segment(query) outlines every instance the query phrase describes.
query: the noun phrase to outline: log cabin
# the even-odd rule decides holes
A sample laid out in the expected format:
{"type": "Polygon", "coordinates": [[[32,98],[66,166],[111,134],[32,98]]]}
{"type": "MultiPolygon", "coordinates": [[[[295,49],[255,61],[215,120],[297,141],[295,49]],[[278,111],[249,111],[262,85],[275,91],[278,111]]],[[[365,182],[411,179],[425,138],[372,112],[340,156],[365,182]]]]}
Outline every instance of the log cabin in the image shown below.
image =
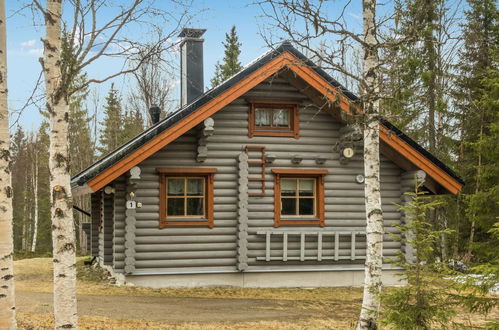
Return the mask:
{"type": "MultiPolygon", "coordinates": [[[[287,42],[267,52],[220,85],[205,92],[203,85],[203,29],[184,29],[181,34],[181,106],[160,121],[157,108],[151,109],[154,125],[72,178],[73,195],[91,194],[91,254],[126,282],[141,286],[158,287],[231,286],[248,287],[361,286],[364,275],[365,243],[364,171],[362,141],[364,136],[355,119],[360,111],[358,97],[346,89],[287,42]]],[[[397,231],[395,225],[406,221],[397,204],[408,202],[405,192],[414,190],[415,181],[421,182],[426,190],[434,194],[457,194],[465,184],[453,171],[389,122],[383,119],[380,126],[382,204],[385,230],[384,257],[395,257],[399,251],[411,255],[411,248],[393,240],[389,234],[397,231]]],[[[397,269],[386,262],[382,279],[387,284],[397,285],[397,269]]]]}

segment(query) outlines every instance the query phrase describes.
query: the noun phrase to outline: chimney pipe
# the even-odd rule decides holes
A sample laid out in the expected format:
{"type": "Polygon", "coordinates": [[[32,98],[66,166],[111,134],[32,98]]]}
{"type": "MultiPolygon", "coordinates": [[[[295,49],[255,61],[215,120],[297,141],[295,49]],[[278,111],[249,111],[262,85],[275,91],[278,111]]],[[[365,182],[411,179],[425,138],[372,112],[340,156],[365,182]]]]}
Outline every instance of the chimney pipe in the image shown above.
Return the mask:
{"type": "Polygon", "coordinates": [[[153,105],[149,108],[149,112],[151,119],[152,126],[153,125],[160,121],[160,114],[161,110],[157,105],[153,105]]]}
{"type": "Polygon", "coordinates": [[[203,60],[203,45],[204,39],[200,39],[206,30],[207,29],[202,29],[184,28],[179,35],[179,37],[183,38],[180,44],[181,56],[181,106],[191,103],[195,99],[204,93],[203,60]]]}

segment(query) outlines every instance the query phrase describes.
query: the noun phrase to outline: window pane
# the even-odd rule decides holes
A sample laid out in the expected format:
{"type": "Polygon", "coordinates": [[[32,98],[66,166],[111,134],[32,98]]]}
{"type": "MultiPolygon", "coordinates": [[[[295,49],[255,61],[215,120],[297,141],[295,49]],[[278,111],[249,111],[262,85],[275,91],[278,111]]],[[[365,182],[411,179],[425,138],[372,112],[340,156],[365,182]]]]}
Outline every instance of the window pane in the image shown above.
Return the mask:
{"type": "Polygon", "coordinates": [[[203,209],[203,198],[188,198],[187,201],[187,215],[198,216],[202,215],[204,214],[203,209]]]}
{"type": "Polygon", "coordinates": [[[258,126],[270,126],[271,124],[272,109],[256,109],[255,114],[255,125],[258,126]]]}
{"type": "Polygon", "coordinates": [[[289,112],[291,112],[287,109],[275,109],[274,112],[274,125],[278,127],[288,127],[289,125],[289,112]]]}
{"type": "Polygon", "coordinates": [[[281,214],[284,215],[297,215],[296,212],[296,198],[282,198],[281,201],[281,209],[282,207],[281,214]]]}
{"type": "Polygon", "coordinates": [[[314,206],[313,208],[314,203],[314,199],[312,198],[300,198],[299,201],[299,214],[302,215],[314,215],[314,206]]]}
{"type": "Polygon", "coordinates": [[[313,179],[300,179],[299,182],[299,195],[302,196],[311,196],[315,195],[313,193],[315,180],[313,179]]]}
{"type": "Polygon", "coordinates": [[[188,178],[187,185],[187,195],[192,196],[202,196],[203,194],[203,183],[204,179],[200,178],[188,178]]]}
{"type": "Polygon", "coordinates": [[[295,179],[282,179],[281,182],[281,196],[295,196],[296,194],[296,188],[297,180],[295,179]]]}
{"type": "Polygon", "coordinates": [[[167,216],[184,216],[184,198],[168,198],[167,201],[167,216]]]}
{"type": "Polygon", "coordinates": [[[168,181],[168,195],[171,196],[183,196],[184,194],[184,182],[185,178],[169,178],[168,181]]]}

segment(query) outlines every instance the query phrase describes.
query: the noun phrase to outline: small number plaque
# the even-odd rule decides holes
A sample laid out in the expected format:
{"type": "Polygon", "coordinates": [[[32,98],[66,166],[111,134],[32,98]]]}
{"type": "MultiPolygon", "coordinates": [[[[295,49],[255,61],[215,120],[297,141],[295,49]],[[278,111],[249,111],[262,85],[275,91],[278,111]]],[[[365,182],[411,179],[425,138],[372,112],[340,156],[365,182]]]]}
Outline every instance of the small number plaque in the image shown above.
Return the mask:
{"type": "Polygon", "coordinates": [[[135,209],[136,207],[136,201],[130,200],[131,201],[127,201],[126,204],[126,208],[129,209],[135,209]]]}

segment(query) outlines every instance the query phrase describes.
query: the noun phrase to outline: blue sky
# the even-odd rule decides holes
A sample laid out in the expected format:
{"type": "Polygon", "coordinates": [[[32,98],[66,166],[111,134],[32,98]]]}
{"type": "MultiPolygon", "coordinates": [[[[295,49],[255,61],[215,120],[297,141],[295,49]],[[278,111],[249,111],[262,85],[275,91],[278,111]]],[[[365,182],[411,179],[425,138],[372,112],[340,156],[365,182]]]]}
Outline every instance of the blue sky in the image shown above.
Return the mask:
{"type": "MultiPolygon", "coordinates": [[[[198,1],[192,9],[192,13],[196,14],[190,25],[196,28],[206,28],[204,50],[205,86],[209,86],[209,80],[213,74],[215,63],[223,58],[223,48],[221,44],[232,25],[236,25],[239,38],[242,44],[240,60],[243,65],[253,60],[267,50],[266,44],[259,34],[259,30],[267,28],[267,22],[261,17],[262,13],[259,7],[251,4],[252,2],[228,0],[223,1],[215,0],[198,1]]],[[[31,94],[37,78],[41,70],[39,60],[43,53],[42,44],[40,40],[44,33],[44,28],[39,17],[33,20],[31,12],[26,10],[20,13],[14,14],[23,3],[19,1],[7,1],[8,82],[9,86],[9,105],[11,112],[11,123],[18,117],[17,110],[21,108],[31,94]]],[[[42,118],[36,107],[30,106],[24,110],[19,119],[19,123],[26,129],[36,129],[41,122],[42,118]]],[[[106,60],[95,64],[88,68],[88,75],[92,77],[111,73],[122,65],[120,60],[106,60]]],[[[359,21],[360,9],[360,1],[356,1],[349,9],[349,17],[354,21],[359,21]]],[[[126,87],[130,85],[130,77],[121,77],[115,80],[117,88],[125,93],[126,87]]],[[[105,84],[92,87],[98,89],[102,99],[106,94],[110,84],[105,84]]],[[[111,10],[102,16],[111,15],[111,10]]]]}

